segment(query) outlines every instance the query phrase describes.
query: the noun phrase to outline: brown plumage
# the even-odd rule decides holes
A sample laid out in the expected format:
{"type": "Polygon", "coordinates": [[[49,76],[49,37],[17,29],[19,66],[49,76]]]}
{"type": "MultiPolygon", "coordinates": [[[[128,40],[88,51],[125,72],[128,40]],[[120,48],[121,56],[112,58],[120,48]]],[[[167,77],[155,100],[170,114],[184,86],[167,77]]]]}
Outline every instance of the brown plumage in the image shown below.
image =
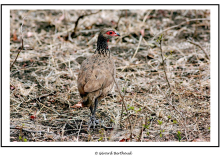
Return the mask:
{"type": "Polygon", "coordinates": [[[121,36],[115,30],[111,29],[102,29],[98,37],[97,45],[97,49],[96,49],[94,54],[86,59],[82,62],[77,82],[78,88],[79,93],[82,98],[83,102],[82,102],[84,106],[90,107],[91,114],[91,118],[90,123],[88,127],[88,129],[93,125],[94,129],[96,124],[95,116],[95,112],[99,101],[107,95],[112,89],[114,85],[114,81],[113,77],[115,77],[116,70],[115,68],[115,64],[113,59],[111,56],[110,51],[108,47],[108,42],[110,38],[117,36],[121,36]]]}

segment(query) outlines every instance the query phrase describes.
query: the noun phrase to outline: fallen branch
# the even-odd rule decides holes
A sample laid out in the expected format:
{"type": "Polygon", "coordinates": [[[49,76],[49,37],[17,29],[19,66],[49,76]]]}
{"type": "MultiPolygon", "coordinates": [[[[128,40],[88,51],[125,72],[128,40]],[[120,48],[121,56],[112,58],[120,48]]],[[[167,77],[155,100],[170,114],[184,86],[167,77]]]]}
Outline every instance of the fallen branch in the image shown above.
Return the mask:
{"type": "Polygon", "coordinates": [[[25,129],[23,127],[15,126],[10,126],[10,129],[15,129],[28,132],[33,133],[41,133],[54,134],[53,132],[39,131],[37,131],[25,129]]]}
{"type": "Polygon", "coordinates": [[[24,101],[24,103],[26,103],[36,100],[40,101],[42,99],[40,98],[45,98],[49,96],[52,96],[56,94],[56,91],[52,92],[54,93],[45,94],[41,96],[27,100],[28,101],[24,101]]]}

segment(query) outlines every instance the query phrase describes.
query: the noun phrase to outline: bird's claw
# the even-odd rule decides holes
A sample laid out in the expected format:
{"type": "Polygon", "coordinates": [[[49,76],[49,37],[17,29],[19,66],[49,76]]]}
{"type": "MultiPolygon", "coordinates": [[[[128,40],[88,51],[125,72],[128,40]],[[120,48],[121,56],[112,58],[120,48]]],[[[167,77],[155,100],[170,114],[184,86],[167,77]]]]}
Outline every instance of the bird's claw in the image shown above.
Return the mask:
{"type": "Polygon", "coordinates": [[[94,130],[95,128],[95,127],[98,123],[99,125],[99,120],[95,120],[97,119],[93,116],[91,116],[90,121],[88,123],[88,130],[90,130],[90,128],[92,125],[94,130]]]}

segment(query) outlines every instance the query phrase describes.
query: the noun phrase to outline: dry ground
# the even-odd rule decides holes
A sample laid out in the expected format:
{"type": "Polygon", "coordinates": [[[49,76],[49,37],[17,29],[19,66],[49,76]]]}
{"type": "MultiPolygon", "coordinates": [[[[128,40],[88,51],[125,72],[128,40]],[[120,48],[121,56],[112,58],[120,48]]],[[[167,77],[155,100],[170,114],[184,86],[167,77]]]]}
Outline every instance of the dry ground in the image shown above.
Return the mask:
{"type": "Polygon", "coordinates": [[[91,141],[95,142],[106,141],[122,142],[126,141],[155,142],[186,141],[193,142],[210,141],[210,62],[209,58],[210,48],[210,10],[91,10],[11,10],[10,23],[10,49],[11,65],[15,59],[23,36],[23,48],[10,72],[10,141],[14,142],[23,141],[33,142],[69,141],[74,142],[91,141]],[[103,27],[116,28],[121,35],[118,39],[111,41],[109,45],[117,67],[117,73],[116,80],[120,89],[115,86],[113,92],[100,102],[96,116],[102,121],[102,125],[87,132],[87,123],[91,114],[88,108],[76,107],[80,99],[77,89],[76,81],[81,62],[88,56],[94,53],[98,30],[103,27]],[[163,34],[162,50],[165,69],[170,88],[165,76],[158,37],[163,34]],[[119,89],[124,98],[128,110],[122,109],[122,100],[119,94],[119,89]],[[187,41],[188,37],[192,41],[200,44],[201,48],[187,41]],[[20,31],[22,25],[22,35],[20,31]],[[130,128],[129,119],[132,127],[130,128]]]}

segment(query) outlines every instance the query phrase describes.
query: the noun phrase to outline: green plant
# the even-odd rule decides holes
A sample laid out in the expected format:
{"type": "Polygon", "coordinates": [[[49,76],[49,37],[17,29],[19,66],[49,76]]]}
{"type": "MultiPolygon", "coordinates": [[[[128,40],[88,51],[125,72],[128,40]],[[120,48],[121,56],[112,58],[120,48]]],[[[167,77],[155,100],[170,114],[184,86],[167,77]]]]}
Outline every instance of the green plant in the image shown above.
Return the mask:
{"type": "Polygon", "coordinates": [[[177,135],[179,141],[180,143],[181,137],[181,132],[179,131],[178,130],[177,135]]]}
{"type": "Polygon", "coordinates": [[[128,110],[134,110],[134,106],[132,106],[128,105],[129,109],[128,107],[128,110]]]}
{"type": "Polygon", "coordinates": [[[160,130],[160,136],[162,139],[162,134],[164,131],[165,130],[160,130]]]}
{"type": "Polygon", "coordinates": [[[142,110],[140,107],[138,110],[135,110],[136,113],[142,110]]]}
{"type": "Polygon", "coordinates": [[[22,136],[19,136],[19,140],[23,142],[27,142],[27,139],[26,138],[22,138],[22,136]]]}
{"type": "Polygon", "coordinates": [[[97,140],[100,141],[104,140],[103,139],[103,137],[101,137],[97,140]]]}
{"type": "Polygon", "coordinates": [[[158,124],[161,125],[162,125],[163,121],[157,120],[158,124]]]}
{"type": "Polygon", "coordinates": [[[98,140],[98,141],[102,141],[103,139],[105,130],[103,128],[99,130],[99,132],[101,135],[101,136],[98,140]]]}
{"type": "Polygon", "coordinates": [[[147,125],[143,124],[143,127],[147,129],[149,129],[149,126],[151,125],[147,125]]]}
{"type": "Polygon", "coordinates": [[[177,124],[177,121],[175,120],[173,120],[173,124],[177,124]]]}

